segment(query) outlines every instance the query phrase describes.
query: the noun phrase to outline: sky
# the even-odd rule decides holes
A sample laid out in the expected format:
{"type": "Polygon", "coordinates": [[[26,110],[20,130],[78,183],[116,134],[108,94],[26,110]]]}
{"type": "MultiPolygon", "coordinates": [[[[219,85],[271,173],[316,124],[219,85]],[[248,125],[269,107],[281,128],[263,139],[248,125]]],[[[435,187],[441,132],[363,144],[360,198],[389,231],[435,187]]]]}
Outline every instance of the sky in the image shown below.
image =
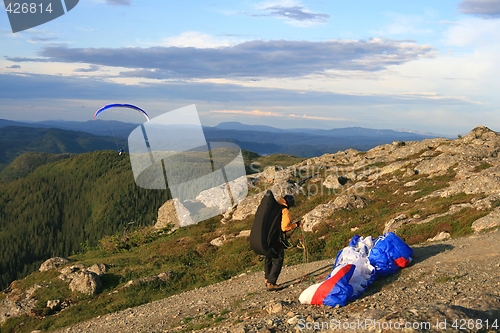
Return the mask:
{"type": "MultiPolygon", "coordinates": [[[[500,131],[500,0],[318,1],[281,0],[272,1],[217,1],[81,0],[76,7],[56,20],[13,34],[5,9],[0,9],[0,118],[27,121],[58,120],[87,121],[92,119],[95,110],[108,103],[132,103],[144,109],[153,117],[195,103],[203,125],[211,126],[227,121],[274,126],[281,128],[339,128],[357,126],[380,129],[394,129],[454,136],[467,133],[480,124],[500,131]]],[[[130,115],[114,114],[116,120],[130,121],[130,115]]]]}

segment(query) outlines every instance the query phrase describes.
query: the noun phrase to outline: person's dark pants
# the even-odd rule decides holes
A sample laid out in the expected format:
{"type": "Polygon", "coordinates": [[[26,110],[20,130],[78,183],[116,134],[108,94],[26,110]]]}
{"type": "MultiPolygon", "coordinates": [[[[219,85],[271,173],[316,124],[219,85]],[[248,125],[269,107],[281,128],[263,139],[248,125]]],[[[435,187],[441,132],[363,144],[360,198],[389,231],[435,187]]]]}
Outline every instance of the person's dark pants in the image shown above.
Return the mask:
{"type": "Polygon", "coordinates": [[[278,258],[274,258],[266,257],[264,262],[265,278],[268,282],[272,284],[276,284],[279,275],[281,271],[284,260],[284,249],[282,248],[277,250],[278,256],[278,258]]]}

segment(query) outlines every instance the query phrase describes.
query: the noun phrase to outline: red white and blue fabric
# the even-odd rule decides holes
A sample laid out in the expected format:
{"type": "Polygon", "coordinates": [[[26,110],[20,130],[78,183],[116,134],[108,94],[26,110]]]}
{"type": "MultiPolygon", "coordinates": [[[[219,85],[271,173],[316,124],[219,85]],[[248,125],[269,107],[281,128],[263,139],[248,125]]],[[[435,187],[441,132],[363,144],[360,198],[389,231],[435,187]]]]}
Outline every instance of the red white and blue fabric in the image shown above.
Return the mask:
{"type": "Polygon", "coordinates": [[[395,234],[391,232],[379,237],[374,242],[371,237],[364,238],[357,235],[352,238],[348,246],[338,253],[335,262],[333,271],[327,277],[325,281],[312,285],[301,293],[299,300],[302,304],[306,304],[325,305],[333,307],[337,305],[344,306],[350,301],[359,297],[377,278],[395,273],[399,269],[407,266],[412,261],[413,250],[402,240],[395,234]]]}
{"type": "Polygon", "coordinates": [[[393,232],[389,232],[384,235],[377,238],[372,249],[370,251],[368,257],[370,262],[375,268],[375,278],[386,276],[396,273],[401,268],[403,268],[409,265],[412,259],[413,251],[406,243],[393,232]]]}
{"type": "Polygon", "coordinates": [[[327,279],[323,282],[312,285],[301,293],[299,300],[302,304],[326,305],[333,306],[340,304],[342,307],[346,305],[353,295],[353,288],[349,283],[355,269],[355,266],[351,264],[336,266],[327,279]]]}

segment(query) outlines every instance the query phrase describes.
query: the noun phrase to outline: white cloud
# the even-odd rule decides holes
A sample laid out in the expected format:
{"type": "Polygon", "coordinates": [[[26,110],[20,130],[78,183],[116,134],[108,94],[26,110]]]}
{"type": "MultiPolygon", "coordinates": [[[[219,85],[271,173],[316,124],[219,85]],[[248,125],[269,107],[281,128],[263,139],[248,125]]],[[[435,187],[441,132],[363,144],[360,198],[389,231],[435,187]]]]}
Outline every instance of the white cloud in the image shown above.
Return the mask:
{"type": "Polygon", "coordinates": [[[229,115],[246,115],[258,117],[279,117],[295,119],[317,120],[324,121],[343,121],[348,120],[345,118],[336,118],[321,116],[308,115],[304,114],[286,113],[281,113],[269,111],[254,110],[250,111],[242,110],[211,110],[210,113],[229,115]]]}
{"type": "Polygon", "coordinates": [[[161,40],[160,44],[164,46],[171,47],[184,47],[207,48],[211,48],[231,46],[236,44],[242,40],[237,40],[235,37],[218,37],[210,35],[205,33],[194,31],[189,31],[181,34],[177,36],[168,37],[161,40]]]}
{"type": "Polygon", "coordinates": [[[459,21],[448,29],[444,36],[446,45],[464,47],[475,46],[479,46],[483,47],[486,46],[490,47],[499,44],[500,40],[500,20],[486,20],[478,18],[468,17],[459,21]]]}
{"type": "Polygon", "coordinates": [[[427,26],[429,23],[425,17],[420,15],[409,15],[398,13],[389,12],[384,15],[389,19],[390,23],[387,24],[378,30],[372,31],[373,34],[380,36],[404,36],[413,35],[430,34],[434,32],[433,29],[427,26]]]}

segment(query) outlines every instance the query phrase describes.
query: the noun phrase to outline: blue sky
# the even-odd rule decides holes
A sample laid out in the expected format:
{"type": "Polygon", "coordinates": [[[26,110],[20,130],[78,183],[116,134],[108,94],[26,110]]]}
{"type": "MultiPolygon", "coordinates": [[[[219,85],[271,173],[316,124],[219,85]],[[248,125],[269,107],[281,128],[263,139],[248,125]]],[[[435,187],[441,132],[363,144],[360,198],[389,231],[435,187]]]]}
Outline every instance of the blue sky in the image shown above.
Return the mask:
{"type": "Polygon", "coordinates": [[[74,9],[53,21],[22,32],[12,33],[6,12],[0,12],[0,118],[32,121],[54,119],[86,121],[91,119],[95,110],[104,104],[116,102],[133,103],[147,110],[151,117],[191,104],[196,104],[203,124],[212,125],[225,121],[238,121],[249,124],[262,124],[284,128],[310,127],[335,128],[354,126],[399,129],[454,135],[466,133],[476,126],[484,125],[496,130],[500,129],[500,93],[500,0],[416,1],[304,1],[288,0],[266,1],[195,1],[81,0],[74,9]]]}

